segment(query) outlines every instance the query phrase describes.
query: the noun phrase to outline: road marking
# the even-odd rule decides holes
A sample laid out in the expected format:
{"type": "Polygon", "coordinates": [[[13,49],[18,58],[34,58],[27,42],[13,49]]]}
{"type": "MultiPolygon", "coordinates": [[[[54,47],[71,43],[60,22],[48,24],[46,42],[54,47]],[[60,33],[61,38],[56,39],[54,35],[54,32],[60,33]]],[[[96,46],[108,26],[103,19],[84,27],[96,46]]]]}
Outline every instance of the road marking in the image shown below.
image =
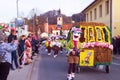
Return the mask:
{"type": "Polygon", "coordinates": [[[118,63],[114,63],[114,62],[111,64],[120,66],[120,64],[118,63]]]}

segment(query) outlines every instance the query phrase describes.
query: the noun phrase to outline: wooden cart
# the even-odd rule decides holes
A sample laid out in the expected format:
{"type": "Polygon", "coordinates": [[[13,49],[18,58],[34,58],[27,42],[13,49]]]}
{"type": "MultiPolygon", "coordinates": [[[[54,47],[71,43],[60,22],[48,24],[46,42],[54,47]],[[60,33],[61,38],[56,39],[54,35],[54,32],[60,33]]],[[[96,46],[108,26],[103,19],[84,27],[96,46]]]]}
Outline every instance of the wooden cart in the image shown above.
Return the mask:
{"type": "MultiPolygon", "coordinates": [[[[111,64],[112,60],[112,50],[111,46],[112,48],[111,41],[111,32],[109,28],[110,27],[108,27],[101,23],[95,23],[91,22],[89,23],[83,22],[78,25],[80,25],[79,27],[82,31],[81,38],[80,40],[84,46],[83,47],[83,52],[80,53],[80,59],[79,66],[90,66],[105,65],[105,69],[108,74],[109,72],[109,65],[111,64]]],[[[69,33],[68,36],[69,36],[68,41],[71,37],[71,33],[69,33]]]]}

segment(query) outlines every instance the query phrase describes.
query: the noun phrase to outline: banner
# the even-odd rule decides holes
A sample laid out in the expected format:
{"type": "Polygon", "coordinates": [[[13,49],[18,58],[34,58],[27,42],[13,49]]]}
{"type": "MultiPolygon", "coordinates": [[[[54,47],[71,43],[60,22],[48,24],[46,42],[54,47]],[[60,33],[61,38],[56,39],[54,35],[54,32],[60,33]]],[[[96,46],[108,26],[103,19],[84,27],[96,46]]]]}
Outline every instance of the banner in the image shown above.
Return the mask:
{"type": "Polygon", "coordinates": [[[79,65],[82,66],[94,66],[94,50],[84,50],[84,52],[81,52],[80,55],[80,61],[79,65]]]}

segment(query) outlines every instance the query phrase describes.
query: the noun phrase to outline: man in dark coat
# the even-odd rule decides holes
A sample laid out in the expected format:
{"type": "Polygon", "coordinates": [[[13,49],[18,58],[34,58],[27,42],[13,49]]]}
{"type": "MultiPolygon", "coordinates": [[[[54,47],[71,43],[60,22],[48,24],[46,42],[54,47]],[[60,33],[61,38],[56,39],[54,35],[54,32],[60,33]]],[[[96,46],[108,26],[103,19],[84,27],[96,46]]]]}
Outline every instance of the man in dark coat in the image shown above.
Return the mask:
{"type": "Polygon", "coordinates": [[[21,35],[23,36],[20,36],[19,42],[18,49],[19,60],[20,68],[24,67],[23,66],[22,61],[23,53],[25,49],[25,35],[21,35]]]}
{"type": "MultiPolygon", "coordinates": [[[[14,70],[13,65],[13,60],[15,63],[15,65],[17,69],[19,65],[18,64],[18,56],[16,50],[15,50],[13,51],[12,52],[12,59],[11,63],[12,61],[11,68],[12,69],[14,70]]],[[[14,40],[17,40],[16,30],[11,30],[11,33],[8,37],[8,43],[10,43],[14,40]]]]}

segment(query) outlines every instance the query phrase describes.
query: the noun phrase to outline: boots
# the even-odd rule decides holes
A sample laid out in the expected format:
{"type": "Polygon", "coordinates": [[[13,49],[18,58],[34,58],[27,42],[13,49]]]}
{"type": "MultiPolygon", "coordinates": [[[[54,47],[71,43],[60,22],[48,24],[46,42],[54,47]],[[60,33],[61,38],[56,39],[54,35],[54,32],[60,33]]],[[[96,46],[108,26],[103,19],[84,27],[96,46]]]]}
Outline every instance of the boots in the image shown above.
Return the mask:
{"type": "Polygon", "coordinates": [[[72,80],[72,78],[71,74],[68,74],[67,76],[67,80],[72,80]]]}
{"type": "Polygon", "coordinates": [[[75,76],[75,73],[71,73],[72,80],[74,80],[75,76]]]}
{"type": "Polygon", "coordinates": [[[49,57],[51,54],[52,53],[48,53],[49,57]]]}
{"type": "Polygon", "coordinates": [[[74,80],[75,77],[75,73],[72,73],[67,75],[67,80],[74,80]]]}

